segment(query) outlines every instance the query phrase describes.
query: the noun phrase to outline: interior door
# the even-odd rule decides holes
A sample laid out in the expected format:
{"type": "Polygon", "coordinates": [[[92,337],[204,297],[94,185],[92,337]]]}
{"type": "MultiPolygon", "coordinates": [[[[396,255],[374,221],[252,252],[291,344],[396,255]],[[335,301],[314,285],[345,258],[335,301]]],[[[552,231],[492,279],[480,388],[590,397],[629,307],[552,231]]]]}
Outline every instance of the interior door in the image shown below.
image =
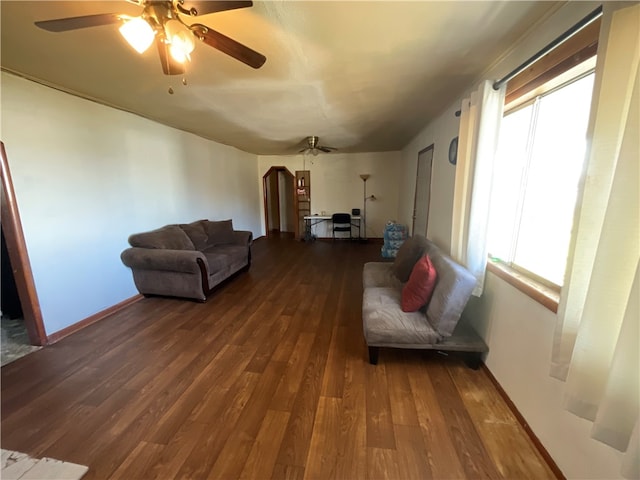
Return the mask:
{"type": "Polygon", "coordinates": [[[413,215],[412,235],[419,234],[426,236],[427,232],[430,203],[430,194],[434,145],[432,144],[419,152],[418,156],[413,215]]]}
{"type": "Polygon", "coordinates": [[[267,231],[270,233],[278,233],[280,230],[280,198],[278,176],[278,171],[276,170],[271,171],[267,177],[267,193],[268,220],[267,231]]]}

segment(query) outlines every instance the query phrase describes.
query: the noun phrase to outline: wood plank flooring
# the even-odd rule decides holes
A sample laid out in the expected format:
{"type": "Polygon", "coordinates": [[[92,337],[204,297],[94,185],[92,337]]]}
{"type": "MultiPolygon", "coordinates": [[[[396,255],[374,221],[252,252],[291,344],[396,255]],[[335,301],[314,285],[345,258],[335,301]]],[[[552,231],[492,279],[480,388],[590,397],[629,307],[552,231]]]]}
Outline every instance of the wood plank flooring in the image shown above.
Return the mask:
{"type": "Polygon", "coordinates": [[[221,287],[206,304],[175,299],[145,298],[110,317],[1,369],[1,446],[37,457],[49,457],[89,466],[85,479],[304,479],[555,478],[482,369],[471,371],[458,359],[429,352],[382,349],[378,366],[368,365],[361,320],[361,273],[364,262],[379,260],[380,244],[339,241],[303,243],[288,238],[260,239],[254,243],[252,268],[221,287]]]}

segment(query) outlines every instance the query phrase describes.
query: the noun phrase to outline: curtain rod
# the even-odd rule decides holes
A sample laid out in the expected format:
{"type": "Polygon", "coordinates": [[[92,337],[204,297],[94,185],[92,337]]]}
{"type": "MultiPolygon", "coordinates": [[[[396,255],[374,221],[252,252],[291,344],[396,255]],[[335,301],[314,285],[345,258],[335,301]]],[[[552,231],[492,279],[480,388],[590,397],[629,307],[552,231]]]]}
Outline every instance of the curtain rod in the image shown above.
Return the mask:
{"type": "Polygon", "coordinates": [[[582,29],[594,21],[602,15],[603,11],[602,5],[596,9],[568,30],[550,43],[500,80],[494,82],[493,87],[495,90],[499,90],[507,82],[527,68],[532,64],[555,48],[582,29]]]}

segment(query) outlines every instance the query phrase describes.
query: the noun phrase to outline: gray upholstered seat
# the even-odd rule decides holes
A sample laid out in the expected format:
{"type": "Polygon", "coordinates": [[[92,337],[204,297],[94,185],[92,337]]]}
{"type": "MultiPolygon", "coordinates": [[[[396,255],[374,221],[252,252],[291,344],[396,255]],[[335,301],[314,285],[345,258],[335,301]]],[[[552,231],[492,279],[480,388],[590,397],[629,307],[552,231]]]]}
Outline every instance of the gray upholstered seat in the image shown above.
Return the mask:
{"type": "Polygon", "coordinates": [[[476,282],[475,277],[467,270],[437,248],[434,244],[423,237],[418,235],[408,239],[400,248],[394,262],[368,262],[363,269],[363,328],[365,339],[369,348],[370,362],[376,364],[379,347],[449,350],[467,352],[474,367],[479,363],[481,353],[487,351],[486,343],[471,330],[458,325],[463,311],[470,297],[476,282]],[[438,278],[431,299],[427,305],[415,312],[403,312],[401,306],[402,290],[416,262],[427,253],[436,269],[438,278]]]}

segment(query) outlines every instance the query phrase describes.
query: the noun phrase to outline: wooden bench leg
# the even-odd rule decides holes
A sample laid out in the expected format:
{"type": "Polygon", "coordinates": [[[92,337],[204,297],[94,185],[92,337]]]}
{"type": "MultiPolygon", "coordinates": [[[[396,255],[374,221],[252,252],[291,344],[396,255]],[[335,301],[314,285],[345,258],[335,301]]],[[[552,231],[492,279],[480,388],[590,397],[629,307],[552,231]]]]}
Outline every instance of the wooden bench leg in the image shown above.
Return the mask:
{"type": "Polygon", "coordinates": [[[369,360],[370,364],[375,365],[377,365],[378,361],[379,347],[375,347],[369,346],[368,349],[369,356],[369,360]]]}

